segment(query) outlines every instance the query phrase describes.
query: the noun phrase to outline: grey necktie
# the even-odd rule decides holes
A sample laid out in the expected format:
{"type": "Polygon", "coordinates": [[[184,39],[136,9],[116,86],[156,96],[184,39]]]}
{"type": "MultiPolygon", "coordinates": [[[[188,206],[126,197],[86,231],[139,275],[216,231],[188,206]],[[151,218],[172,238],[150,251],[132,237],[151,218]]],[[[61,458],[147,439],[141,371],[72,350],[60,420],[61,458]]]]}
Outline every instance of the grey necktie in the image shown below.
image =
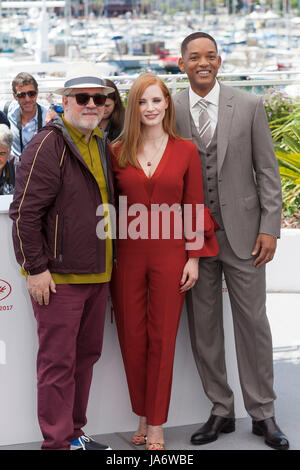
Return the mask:
{"type": "Polygon", "coordinates": [[[212,135],[211,127],[210,122],[210,118],[207,110],[208,102],[204,100],[200,100],[202,101],[199,101],[200,110],[199,117],[199,134],[206,147],[208,147],[211,141],[212,135]]]}

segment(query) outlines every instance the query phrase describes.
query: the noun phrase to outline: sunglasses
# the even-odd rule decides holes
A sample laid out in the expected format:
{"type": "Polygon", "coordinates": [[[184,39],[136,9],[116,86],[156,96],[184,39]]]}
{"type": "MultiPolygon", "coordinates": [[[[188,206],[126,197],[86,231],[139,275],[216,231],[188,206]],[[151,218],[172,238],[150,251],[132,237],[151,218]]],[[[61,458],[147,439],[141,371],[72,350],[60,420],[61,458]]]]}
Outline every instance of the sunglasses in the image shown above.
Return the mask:
{"type": "Polygon", "coordinates": [[[93,95],[91,95],[87,93],[78,93],[76,94],[70,94],[66,96],[68,96],[75,97],[76,101],[77,104],[81,106],[86,106],[89,102],[91,97],[96,107],[104,106],[107,96],[102,94],[97,93],[93,95]]]}
{"type": "Polygon", "coordinates": [[[35,90],[29,90],[31,91],[23,92],[16,93],[16,97],[19,99],[24,99],[26,95],[31,98],[33,98],[37,95],[37,91],[35,90]]]}

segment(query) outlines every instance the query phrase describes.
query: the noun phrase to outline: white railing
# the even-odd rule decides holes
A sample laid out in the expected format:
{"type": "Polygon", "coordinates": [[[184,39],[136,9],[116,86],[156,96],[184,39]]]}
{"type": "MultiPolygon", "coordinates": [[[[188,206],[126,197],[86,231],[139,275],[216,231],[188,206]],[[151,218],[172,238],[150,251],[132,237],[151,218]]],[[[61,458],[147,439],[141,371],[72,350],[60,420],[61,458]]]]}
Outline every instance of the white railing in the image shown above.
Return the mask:
{"type": "MultiPolygon", "coordinates": [[[[284,88],[289,85],[295,85],[299,87],[299,97],[300,95],[300,69],[299,71],[285,72],[248,73],[244,72],[239,74],[227,73],[219,73],[218,78],[231,86],[243,88],[252,88],[257,87],[270,88],[268,87],[284,88]]],[[[157,76],[166,81],[168,87],[174,95],[179,90],[187,87],[189,85],[186,74],[162,75],[158,74],[157,76]]],[[[118,84],[118,89],[125,92],[129,90],[132,83],[138,76],[138,74],[134,75],[118,76],[110,77],[114,82],[118,84]]]]}
{"type": "MultiPolygon", "coordinates": [[[[220,73],[218,76],[220,80],[224,81],[231,86],[238,87],[261,93],[265,89],[272,87],[283,89],[290,85],[296,86],[299,90],[298,96],[300,96],[300,70],[289,71],[262,72],[220,73]]],[[[49,100],[49,95],[56,89],[62,86],[65,80],[64,76],[58,77],[48,77],[36,77],[39,84],[40,99],[45,100],[49,100]]],[[[186,74],[158,74],[156,75],[165,81],[172,94],[188,86],[188,82],[186,74]]],[[[112,76],[108,77],[116,83],[120,91],[125,94],[130,89],[132,84],[139,74],[129,75],[112,76]]],[[[11,98],[11,83],[7,80],[0,80],[0,101],[4,101],[11,98]]]]}

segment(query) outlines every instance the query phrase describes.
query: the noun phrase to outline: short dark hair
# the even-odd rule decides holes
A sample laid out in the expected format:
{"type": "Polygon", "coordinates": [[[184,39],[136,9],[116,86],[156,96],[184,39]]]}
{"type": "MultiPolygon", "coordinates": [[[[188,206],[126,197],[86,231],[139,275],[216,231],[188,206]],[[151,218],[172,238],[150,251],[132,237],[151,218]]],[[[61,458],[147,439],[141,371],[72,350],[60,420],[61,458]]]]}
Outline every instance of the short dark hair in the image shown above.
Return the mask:
{"type": "Polygon", "coordinates": [[[207,33],[203,32],[195,32],[193,33],[192,33],[184,39],[181,45],[181,55],[183,56],[187,48],[187,45],[192,41],[199,38],[204,38],[208,39],[214,43],[216,50],[218,53],[218,49],[217,44],[215,40],[212,36],[207,33]]]}
{"type": "Polygon", "coordinates": [[[38,84],[34,77],[28,73],[24,72],[20,72],[13,80],[12,83],[12,87],[13,93],[16,93],[16,87],[19,86],[24,86],[32,84],[34,85],[35,90],[38,90],[38,84]]]}

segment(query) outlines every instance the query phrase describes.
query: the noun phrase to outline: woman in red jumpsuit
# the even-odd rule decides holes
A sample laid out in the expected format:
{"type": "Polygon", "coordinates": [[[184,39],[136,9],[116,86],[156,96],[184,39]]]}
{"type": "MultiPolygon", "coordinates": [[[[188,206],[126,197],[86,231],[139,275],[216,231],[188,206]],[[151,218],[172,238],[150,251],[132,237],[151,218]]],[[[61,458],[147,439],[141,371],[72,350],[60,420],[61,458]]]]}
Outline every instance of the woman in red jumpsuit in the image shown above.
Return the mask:
{"type": "Polygon", "coordinates": [[[176,135],[173,103],[167,87],[160,79],[151,74],[144,74],[137,79],[130,90],[126,112],[124,129],[118,140],[113,145],[113,166],[116,190],[119,200],[119,233],[117,241],[117,261],[112,280],[112,298],[121,349],[133,411],[140,417],[139,427],[132,439],[133,444],[145,444],[148,450],[165,449],[162,424],[166,422],[169,408],[176,337],[186,291],[195,285],[198,275],[198,257],[215,256],[219,251],[214,232],[216,225],[208,209],[202,210],[203,229],[195,235],[196,214],[204,208],[195,206],[204,202],[200,159],[196,146],[191,142],[183,139],[176,135]],[[189,214],[193,223],[189,230],[195,232],[187,251],[185,232],[181,234],[186,208],[192,208],[189,214]],[[157,210],[158,204],[162,210],[157,210]]]}

